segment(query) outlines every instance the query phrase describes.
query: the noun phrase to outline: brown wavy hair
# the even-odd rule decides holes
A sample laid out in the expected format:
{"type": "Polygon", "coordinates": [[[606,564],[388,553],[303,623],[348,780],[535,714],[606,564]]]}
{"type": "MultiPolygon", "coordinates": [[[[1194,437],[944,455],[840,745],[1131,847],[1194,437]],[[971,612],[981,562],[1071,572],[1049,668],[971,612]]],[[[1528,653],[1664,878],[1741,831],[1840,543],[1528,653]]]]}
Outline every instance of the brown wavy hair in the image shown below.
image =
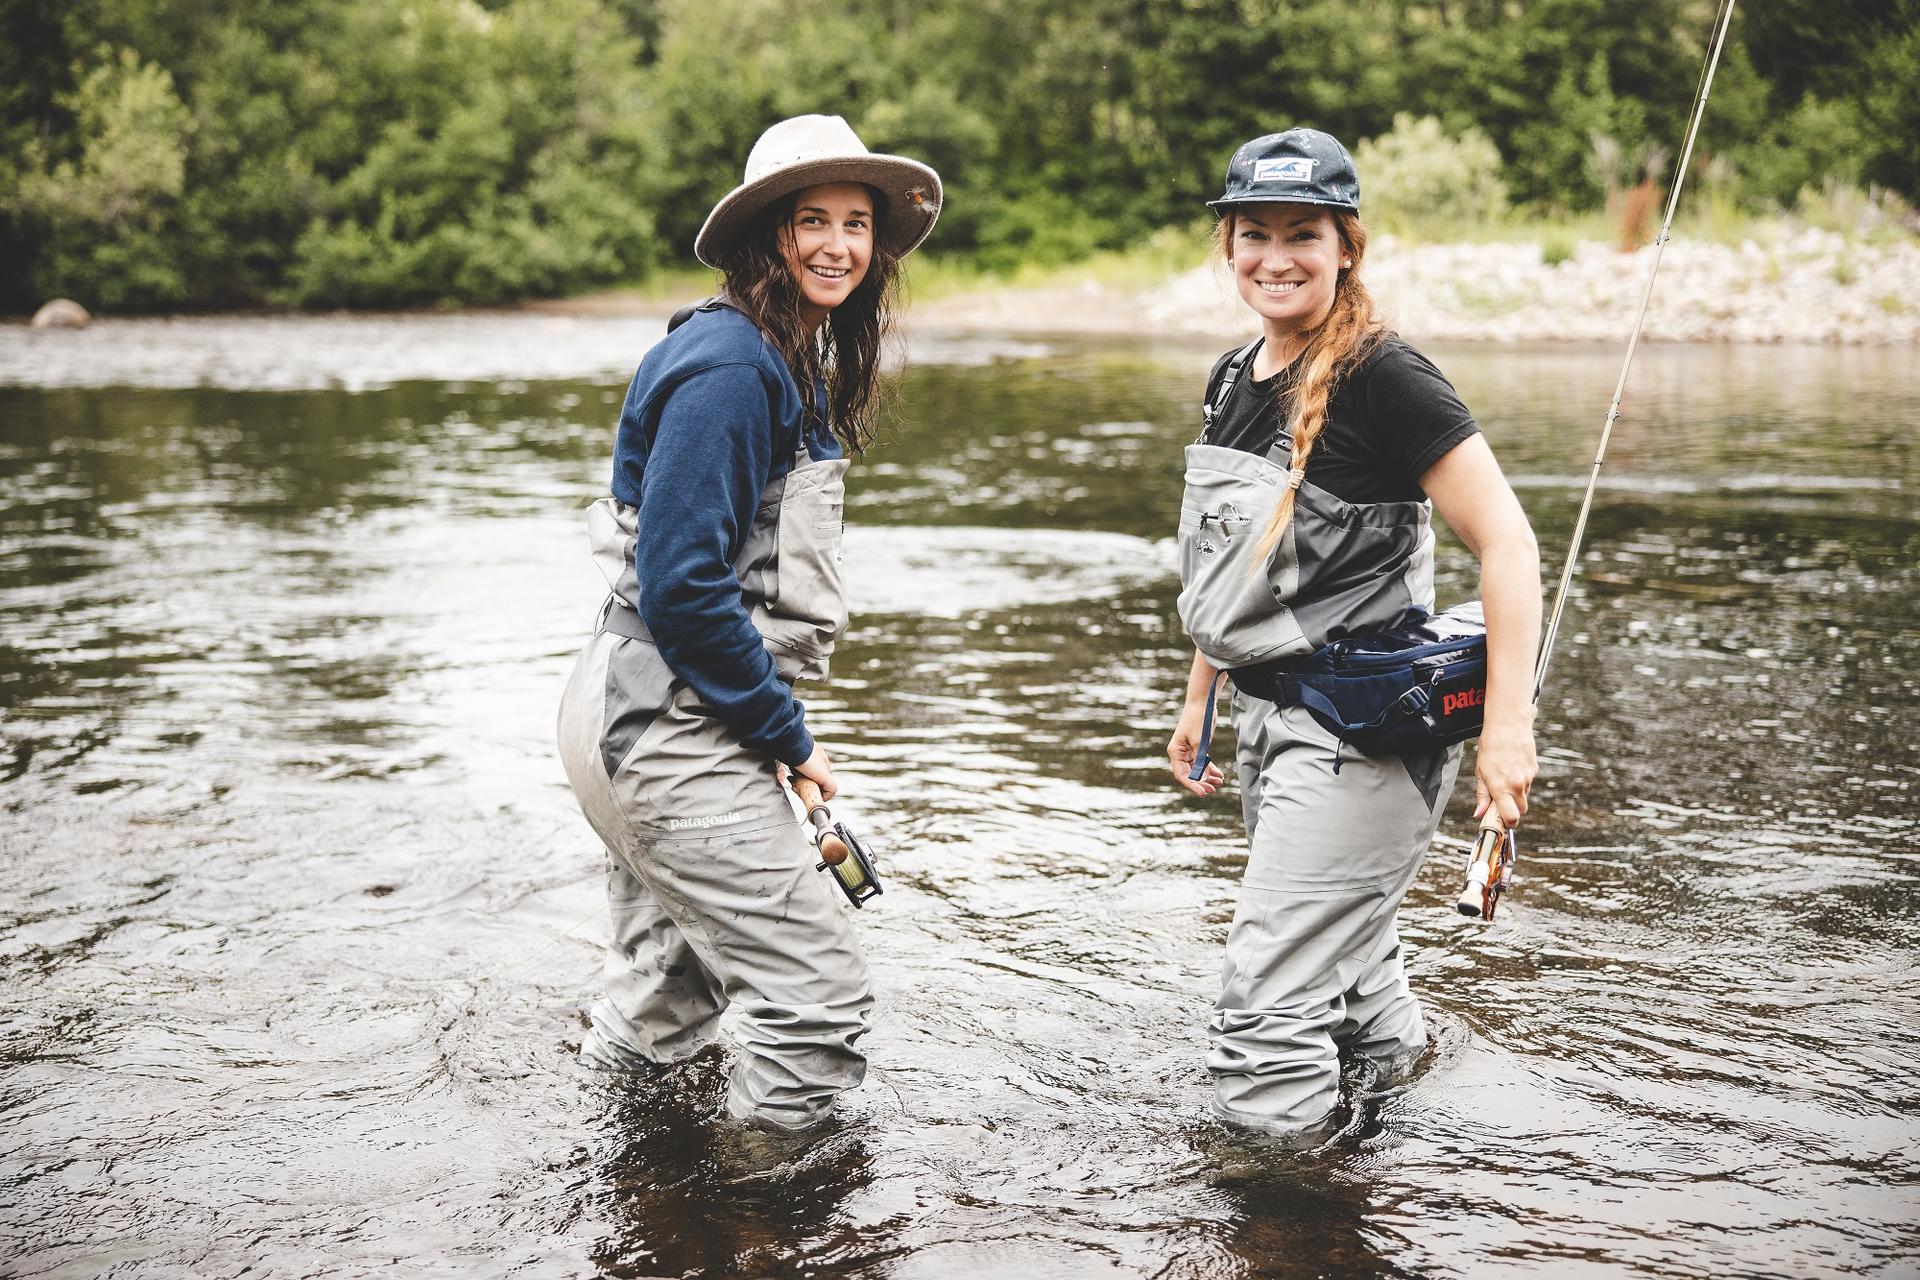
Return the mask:
{"type": "MultiPolygon", "coordinates": [[[[1292,440],[1291,468],[1302,472],[1326,423],[1328,402],[1341,383],[1372,353],[1389,333],[1359,275],[1367,243],[1367,233],[1356,212],[1329,208],[1344,255],[1353,265],[1339,271],[1329,315],[1309,333],[1295,362],[1301,370],[1291,387],[1281,383],[1279,408],[1292,440]]],[[[1273,514],[1257,542],[1252,563],[1257,568],[1272,553],[1292,518],[1296,491],[1290,487],[1283,492],[1273,514]]],[[[1228,210],[1215,229],[1215,250],[1231,264],[1236,215],[1228,210]]]]}
{"type": "Polygon", "coordinates": [[[801,388],[809,417],[815,414],[812,390],[816,375],[825,378],[828,407],[827,426],[851,454],[860,454],[873,438],[873,421],[878,402],[878,373],[898,299],[898,257],[883,245],[877,229],[885,225],[885,199],[879,192],[867,187],[873,206],[874,245],[866,273],[847,299],[831,311],[816,333],[809,335],[801,313],[805,300],[782,251],[781,238],[788,234],[799,191],[774,202],[754,219],[746,232],[719,260],[727,300],[756,324],[783,359],[801,388]]]}

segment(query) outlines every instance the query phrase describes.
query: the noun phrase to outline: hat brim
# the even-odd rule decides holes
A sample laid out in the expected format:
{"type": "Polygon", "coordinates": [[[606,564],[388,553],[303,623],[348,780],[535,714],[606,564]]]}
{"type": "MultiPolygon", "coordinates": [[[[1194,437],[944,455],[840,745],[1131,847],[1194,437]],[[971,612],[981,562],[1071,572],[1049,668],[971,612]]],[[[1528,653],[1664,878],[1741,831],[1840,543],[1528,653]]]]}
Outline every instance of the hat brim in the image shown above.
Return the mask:
{"type": "Polygon", "coordinates": [[[879,229],[880,240],[896,258],[905,256],[925,240],[938,218],[944,194],[938,173],[924,163],[883,153],[799,162],[736,188],[712,208],[693,245],[699,261],[717,269],[720,257],[736,244],[758,214],[779,198],[811,186],[839,182],[857,182],[880,191],[886,200],[886,212],[879,229]]]}
{"type": "Polygon", "coordinates": [[[1360,207],[1354,202],[1288,196],[1276,197],[1247,197],[1223,198],[1205,203],[1218,214],[1240,206],[1262,204],[1301,204],[1343,209],[1357,213],[1360,207]]]}

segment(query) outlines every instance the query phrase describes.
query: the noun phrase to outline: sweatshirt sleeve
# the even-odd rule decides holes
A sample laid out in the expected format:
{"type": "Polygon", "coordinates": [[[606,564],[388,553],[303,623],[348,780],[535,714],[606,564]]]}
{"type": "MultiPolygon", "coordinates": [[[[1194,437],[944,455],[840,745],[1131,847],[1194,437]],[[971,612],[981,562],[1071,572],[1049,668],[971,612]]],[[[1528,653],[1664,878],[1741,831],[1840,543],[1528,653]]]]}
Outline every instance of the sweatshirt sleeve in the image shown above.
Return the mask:
{"type": "Polygon", "coordinates": [[[635,548],[640,614],[669,668],[747,745],[792,766],[804,761],[814,749],[801,706],[781,679],[745,606],[733,564],[753,519],[771,466],[774,434],[767,389],[757,368],[751,364],[723,364],[694,373],[672,388],[661,408],[642,483],[644,517],[635,548]]]}

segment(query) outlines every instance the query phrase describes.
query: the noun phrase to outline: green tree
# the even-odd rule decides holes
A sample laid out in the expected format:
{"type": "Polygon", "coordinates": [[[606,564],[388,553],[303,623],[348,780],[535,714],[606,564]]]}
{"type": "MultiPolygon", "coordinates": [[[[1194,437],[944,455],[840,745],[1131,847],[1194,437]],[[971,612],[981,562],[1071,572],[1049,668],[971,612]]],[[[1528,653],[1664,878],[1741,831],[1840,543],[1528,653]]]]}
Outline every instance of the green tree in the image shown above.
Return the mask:
{"type": "Polygon", "coordinates": [[[554,291],[636,272],[654,257],[653,220],[633,199],[652,150],[639,130],[639,47],[611,12],[587,0],[523,0],[495,13],[461,0],[420,0],[397,10],[369,4],[352,9],[341,38],[363,57],[340,135],[364,130],[365,141],[318,157],[319,173],[330,176],[318,209],[294,242],[292,267],[277,297],[299,305],[492,300],[554,291]]]}
{"type": "Polygon", "coordinates": [[[55,291],[83,293],[97,304],[112,307],[148,297],[171,303],[186,296],[185,280],[164,251],[168,219],[184,187],[189,118],[167,71],[141,60],[131,49],[101,50],[98,61],[59,102],[73,116],[74,155],[45,167],[38,140],[28,142],[15,202],[25,216],[45,229],[38,277],[55,291]]]}
{"type": "MultiPolygon", "coordinates": [[[[872,146],[925,157],[942,172],[950,200],[935,247],[997,265],[1069,257],[1194,219],[1239,141],[1298,123],[1328,129],[1352,144],[1369,137],[1370,212],[1397,218],[1385,197],[1419,168],[1412,154],[1386,146],[1402,113],[1450,139],[1474,140],[1474,208],[1492,207],[1481,162],[1494,153],[1512,198],[1541,208],[1594,208],[1604,196],[1592,163],[1599,138],[1624,159],[1677,149],[1718,0],[972,0],[966,5],[904,0],[0,0],[0,302],[18,307],[56,290],[111,309],[248,305],[376,305],[495,299],[576,289],[685,261],[708,207],[738,181],[748,147],[772,120],[810,110],[846,115],[872,146]]],[[[1725,199],[1774,205],[1831,180],[1875,182],[1920,199],[1920,0],[1775,0],[1740,7],[1700,143],[1725,199]]],[[[1461,195],[1429,184],[1404,209],[1461,195]]]]}

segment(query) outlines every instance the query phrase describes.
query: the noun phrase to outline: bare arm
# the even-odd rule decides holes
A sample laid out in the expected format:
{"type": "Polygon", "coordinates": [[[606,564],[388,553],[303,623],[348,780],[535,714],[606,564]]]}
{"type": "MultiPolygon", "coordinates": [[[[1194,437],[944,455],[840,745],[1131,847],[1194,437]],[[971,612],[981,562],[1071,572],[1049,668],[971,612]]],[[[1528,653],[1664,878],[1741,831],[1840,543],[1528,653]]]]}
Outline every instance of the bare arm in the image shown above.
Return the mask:
{"type": "Polygon", "coordinates": [[[1209,762],[1201,779],[1193,780],[1188,777],[1199,748],[1207,705],[1212,696],[1217,670],[1201,653],[1196,650],[1185,693],[1182,710],[1167,748],[1167,754],[1173,775],[1182,788],[1198,796],[1211,796],[1225,779],[1217,765],[1209,762]]]}
{"type": "Polygon", "coordinates": [[[1488,629],[1488,684],[1483,727],[1476,759],[1476,816],[1489,826],[1496,816],[1505,827],[1516,826],[1527,810],[1529,789],[1537,773],[1533,726],[1532,682],[1541,626],[1539,550],[1526,517],[1484,437],[1476,433],[1445,454],[1418,480],[1448,524],[1480,562],[1480,587],[1488,629]]]}

